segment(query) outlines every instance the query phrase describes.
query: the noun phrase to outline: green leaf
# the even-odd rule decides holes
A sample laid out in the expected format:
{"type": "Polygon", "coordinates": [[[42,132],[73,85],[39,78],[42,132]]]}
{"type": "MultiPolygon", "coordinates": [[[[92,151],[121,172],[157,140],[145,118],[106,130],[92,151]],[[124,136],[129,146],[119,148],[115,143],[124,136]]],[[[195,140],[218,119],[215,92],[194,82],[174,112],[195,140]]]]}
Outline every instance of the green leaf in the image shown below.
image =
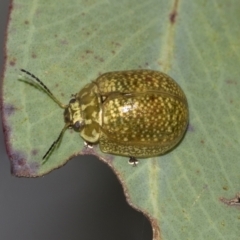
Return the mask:
{"type": "Polygon", "coordinates": [[[2,109],[6,143],[14,175],[29,177],[40,176],[64,164],[73,156],[79,154],[94,154],[111,166],[123,185],[127,199],[131,205],[142,211],[150,218],[154,231],[154,239],[202,239],[206,240],[219,239],[238,239],[240,234],[239,222],[240,218],[239,208],[233,207],[240,205],[239,198],[229,202],[225,199],[232,199],[240,190],[239,184],[240,174],[239,148],[240,138],[240,70],[240,40],[239,22],[240,2],[232,0],[207,1],[203,0],[195,1],[134,0],[110,1],[92,0],[50,1],[14,0],[8,31],[6,50],[7,54],[3,86],[2,109]],[[103,73],[109,71],[145,68],[159,70],[167,73],[179,83],[187,95],[190,113],[190,123],[186,136],[176,149],[165,155],[156,158],[140,160],[138,167],[134,168],[127,164],[127,158],[100,153],[98,145],[89,150],[85,148],[83,141],[77,133],[70,130],[66,131],[58,148],[53,151],[46,163],[42,164],[42,157],[59,134],[64,125],[63,110],[42,90],[34,84],[30,77],[20,72],[19,68],[24,68],[39,77],[62,103],[67,104],[72,94],[77,93],[83,86],[103,73]],[[224,196],[225,201],[219,201],[224,196]]]}

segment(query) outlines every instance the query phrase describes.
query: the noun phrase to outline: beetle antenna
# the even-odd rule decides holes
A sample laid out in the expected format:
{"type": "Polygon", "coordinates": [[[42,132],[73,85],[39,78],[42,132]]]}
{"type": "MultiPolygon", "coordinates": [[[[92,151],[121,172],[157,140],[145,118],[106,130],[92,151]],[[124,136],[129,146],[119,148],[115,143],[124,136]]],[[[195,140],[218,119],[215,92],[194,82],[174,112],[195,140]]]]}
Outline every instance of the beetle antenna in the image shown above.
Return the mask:
{"type": "Polygon", "coordinates": [[[20,70],[30,76],[41,85],[44,89],[52,98],[61,108],[66,108],[67,106],[61,103],[53,94],[45,84],[37,77],[33,74],[27,71],[28,70],[20,69],[20,70]]]}
{"type": "Polygon", "coordinates": [[[67,128],[69,127],[69,123],[68,125],[67,123],[61,131],[58,137],[52,144],[48,150],[45,154],[42,159],[43,159],[43,162],[46,162],[44,161],[49,154],[55,147],[60,140],[61,140],[62,136],[67,128]]]}

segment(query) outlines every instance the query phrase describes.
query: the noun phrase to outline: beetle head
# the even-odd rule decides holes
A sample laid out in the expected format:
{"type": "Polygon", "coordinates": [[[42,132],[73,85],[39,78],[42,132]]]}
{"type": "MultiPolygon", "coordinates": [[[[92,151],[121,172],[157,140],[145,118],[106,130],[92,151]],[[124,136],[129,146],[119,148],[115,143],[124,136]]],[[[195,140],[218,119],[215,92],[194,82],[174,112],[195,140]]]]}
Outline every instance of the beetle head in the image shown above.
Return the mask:
{"type": "Polygon", "coordinates": [[[84,120],[82,116],[79,99],[76,96],[69,101],[69,103],[64,112],[64,116],[65,124],[68,125],[68,128],[72,128],[76,131],[79,132],[83,129],[84,125],[84,120]]]}

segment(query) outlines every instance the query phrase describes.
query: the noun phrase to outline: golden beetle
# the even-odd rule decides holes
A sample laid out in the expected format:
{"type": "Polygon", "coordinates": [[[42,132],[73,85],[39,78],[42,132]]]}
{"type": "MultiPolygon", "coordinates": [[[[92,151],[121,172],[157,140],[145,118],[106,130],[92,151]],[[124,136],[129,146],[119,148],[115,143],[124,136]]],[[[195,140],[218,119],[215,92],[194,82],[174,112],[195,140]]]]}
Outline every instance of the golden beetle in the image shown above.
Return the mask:
{"type": "Polygon", "coordinates": [[[79,133],[87,144],[99,144],[101,151],[108,153],[130,157],[130,163],[137,163],[136,158],[146,158],[162,154],[173,148],[181,139],[185,133],[188,122],[188,106],[186,96],[178,84],[169,76],[161,72],[150,70],[136,70],[109,72],[102,75],[92,82],[88,84],[76,94],[73,96],[68,105],[63,105],[40,80],[28,71],[20,69],[35,79],[50,95],[58,104],[61,107],[65,109],[64,114],[65,125],[58,138],[51,146],[42,159],[46,158],[57,143],[61,139],[62,135],[67,128],[72,128],[79,133]]]}

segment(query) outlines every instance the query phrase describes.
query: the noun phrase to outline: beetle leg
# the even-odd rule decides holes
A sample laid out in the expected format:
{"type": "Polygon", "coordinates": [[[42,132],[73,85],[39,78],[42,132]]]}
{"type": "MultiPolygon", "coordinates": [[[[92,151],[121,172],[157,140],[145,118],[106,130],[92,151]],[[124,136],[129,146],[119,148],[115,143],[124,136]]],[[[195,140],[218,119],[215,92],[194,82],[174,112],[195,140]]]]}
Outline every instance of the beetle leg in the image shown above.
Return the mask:
{"type": "Polygon", "coordinates": [[[135,157],[131,156],[130,157],[128,163],[134,166],[134,167],[137,166],[138,162],[138,161],[135,157]]]}
{"type": "Polygon", "coordinates": [[[93,144],[85,141],[84,144],[86,149],[87,148],[88,148],[92,149],[93,148],[93,144]]]}

